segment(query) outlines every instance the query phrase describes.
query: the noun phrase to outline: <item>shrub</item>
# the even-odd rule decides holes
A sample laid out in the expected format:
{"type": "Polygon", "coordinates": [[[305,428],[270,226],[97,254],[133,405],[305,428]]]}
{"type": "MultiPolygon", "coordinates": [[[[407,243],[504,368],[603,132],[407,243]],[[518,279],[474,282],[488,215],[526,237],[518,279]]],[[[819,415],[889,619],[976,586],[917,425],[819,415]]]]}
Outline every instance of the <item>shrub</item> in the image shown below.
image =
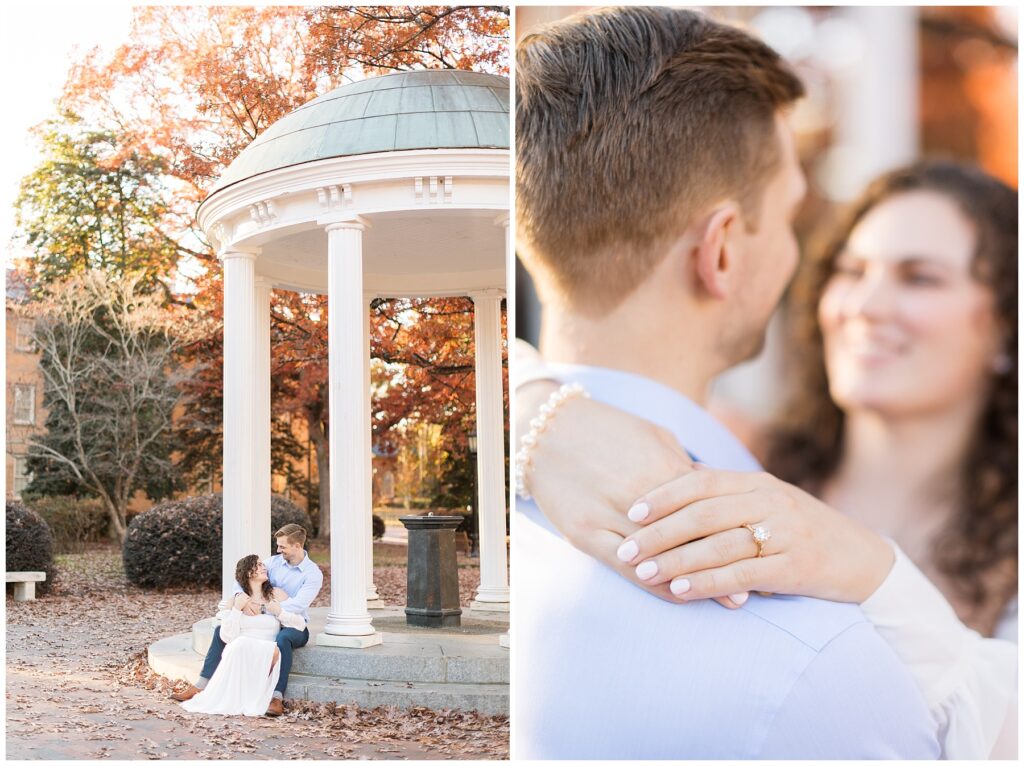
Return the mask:
{"type": "Polygon", "coordinates": [[[52,533],[45,520],[38,514],[16,501],[8,500],[6,504],[6,570],[11,572],[20,571],[44,571],[47,576],[45,581],[36,584],[36,592],[43,595],[51,589],[56,571],[53,560],[54,542],[52,533]]]}
{"type": "Polygon", "coordinates": [[[385,521],[379,516],[373,513],[372,518],[372,536],[374,540],[380,540],[384,535],[386,530],[385,521]]]}
{"type": "MultiPolygon", "coordinates": [[[[123,550],[124,571],[129,581],[143,588],[157,588],[173,586],[218,586],[222,580],[223,524],[223,507],[220,493],[198,497],[164,502],[135,517],[129,525],[123,550]]],[[[271,502],[271,532],[289,523],[301,524],[310,534],[312,526],[307,514],[285,498],[274,496],[271,502]]]]}
{"type": "Polygon", "coordinates": [[[161,503],[135,517],[129,524],[122,552],[125,575],[129,581],[143,588],[192,585],[203,586],[214,586],[220,583],[222,574],[222,538],[223,528],[221,495],[207,495],[198,497],[161,503]]]}
{"type": "Polygon", "coordinates": [[[287,524],[293,523],[303,527],[307,534],[307,548],[308,541],[313,535],[313,525],[308,514],[289,500],[279,495],[273,495],[271,499],[271,533],[270,550],[276,554],[276,541],[273,537],[273,533],[287,524]]]}
{"type": "Polygon", "coordinates": [[[87,542],[98,542],[108,537],[109,516],[101,501],[94,498],[77,498],[73,496],[46,496],[29,501],[28,506],[46,521],[53,535],[56,553],[72,553],[81,552],[87,542]]]}

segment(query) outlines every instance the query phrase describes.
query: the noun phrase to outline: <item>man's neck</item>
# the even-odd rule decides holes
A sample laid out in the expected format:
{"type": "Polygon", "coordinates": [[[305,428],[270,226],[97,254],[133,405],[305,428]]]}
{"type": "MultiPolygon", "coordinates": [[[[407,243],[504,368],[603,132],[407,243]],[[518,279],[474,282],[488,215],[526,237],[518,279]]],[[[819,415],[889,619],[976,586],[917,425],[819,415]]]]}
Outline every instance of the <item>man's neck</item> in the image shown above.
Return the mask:
{"type": "Polygon", "coordinates": [[[684,333],[679,326],[667,326],[665,318],[644,307],[637,311],[617,310],[604,317],[590,318],[552,306],[545,306],[542,327],[540,349],[546,361],[608,368],[636,374],[669,386],[701,405],[705,404],[711,380],[721,371],[711,350],[711,338],[694,329],[684,333]]]}
{"type": "Polygon", "coordinates": [[[304,550],[294,561],[290,559],[286,556],[284,556],[284,560],[291,566],[297,566],[302,563],[306,555],[304,550]]]}

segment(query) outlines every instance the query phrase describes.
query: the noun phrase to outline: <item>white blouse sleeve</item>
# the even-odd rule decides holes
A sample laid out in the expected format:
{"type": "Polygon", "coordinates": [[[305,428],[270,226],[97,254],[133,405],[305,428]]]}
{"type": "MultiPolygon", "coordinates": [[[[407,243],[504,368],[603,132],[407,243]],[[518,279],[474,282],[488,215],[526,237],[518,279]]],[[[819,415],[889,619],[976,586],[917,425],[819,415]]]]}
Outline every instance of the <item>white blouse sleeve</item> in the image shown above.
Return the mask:
{"type": "Polygon", "coordinates": [[[240,626],[242,613],[240,609],[233,608],[220,613],[222,618],[220,629],[220,636],[222,641],[229,643],[240,635],[240,626]]]}
{"type": "Polygon", "coordinates": [[[938,734],[944,759],[983,759],[1006,754],[993,752],[997,742],[1006,740],[1001,735],[1010,713],[1016,719],[1017,646],[1009,641],[984,638],[961,622],[944,596],[893,542],[889,541],[895,551],[895,565],[880,587],[861,606],[867,617],[908,668],[939,727],[938,734]]]}
{"type": "Polygon", "coordinates": [[[300,631],[306,629],[306,623],[302,615],[282,609],[278,617],[282,627],[293,628],[300,631]]]}

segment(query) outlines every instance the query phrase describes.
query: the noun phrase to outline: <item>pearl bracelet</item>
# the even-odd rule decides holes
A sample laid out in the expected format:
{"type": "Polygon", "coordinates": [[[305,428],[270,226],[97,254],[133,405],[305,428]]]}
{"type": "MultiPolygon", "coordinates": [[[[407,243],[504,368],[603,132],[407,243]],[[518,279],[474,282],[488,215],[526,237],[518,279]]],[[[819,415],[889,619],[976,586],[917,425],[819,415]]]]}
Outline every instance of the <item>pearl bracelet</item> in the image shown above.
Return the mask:
{"type": "Polygon", "coordinates": [[[536,443],[538,436],[547,426],[557,408],[569,399],[576,395],[589,399],[589,394],[580,383],[572,383],[563,385],[549,397],[547,401],[541,405],[539,414],[530,420],[530,431],[520,439],[520,447],[515,456],[515,486],[516,496],[528,501],[531,497],[526,488],[526,473],[531,461],[531,452],[536,443]]]}

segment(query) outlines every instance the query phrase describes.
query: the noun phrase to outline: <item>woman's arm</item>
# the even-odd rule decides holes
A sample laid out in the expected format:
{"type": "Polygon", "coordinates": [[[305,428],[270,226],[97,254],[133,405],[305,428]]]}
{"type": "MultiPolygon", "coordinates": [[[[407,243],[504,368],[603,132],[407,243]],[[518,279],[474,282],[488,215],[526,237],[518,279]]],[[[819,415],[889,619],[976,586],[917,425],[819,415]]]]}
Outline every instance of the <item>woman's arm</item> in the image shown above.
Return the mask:
{"type": "Polygon", "coordinates": [[[697,469],[639,497],[626,514],[643,527],[627,537],[616,553],[622,561],[636,567],[636,576],[653,585],[668,583],[673,594],[683,601],[718,596],[745,590],[809,596],[830,600],[859,603],[875,592],[892,568],[895,555],[885,539],[865,526],[831,508],[809,494],[766,473],[721,471],[697,464],[697,469]]]}
{"type": "MultiPolygon", "coordinates": [[[[672,436],[650,422],[634,417],[600,402],[574,397],[559,406],[530,452],[530,466],[526,475],[527,489],[541,511],[572,545],[610,567],[639,586],[663,599],[674,600],[666,585],[651,586],[636,577],[632,567],[619,560],[615,553],[625,537],[640,528],[624,512],[637,495],[690,469],[690,460],[672,436]]],[[[516,426],[518,439],[530,431],[529,422],[560,384],[548,380],[535,380],[516,389],[516,426]]]]}
{"type": "Polygon", "coordinates": [[[1007,756],[1007,726],[1015,726],[1014,706],[1018,648],[1011,642],[985,638],[963,625],[943,595],[894,544],[797,489],[767,475],[700,469],[643,496],[630,511],[645,527],[628,538],[620,550],[652,584],[666,581],[681,600],[691,600],[741,588],[803,595],[859,603],[869,619],[911,673],[939,727],[938,736],[946,759],[972,759],[1007,756]],[[760,558],[752,533],[744,524],[769,530],[770,538],[762,544],[764,556],[760,558]]]}
{"type": "Polygon", "coordinates": [[[243,610],[250,600],[248,596],[244,593],[240,593],[235,595],[231,608],[223,617],[220,628],[220,636],[222,641],[229,643],[240,635],[240,623],[243,610]]]}
{"type": "Polygon", "coordinates": [[[300,631],[306,629],[306,623],[304,618],[300,614],[282,608],[282,603],[289,599],[287,592],[280,588],[274,588],[273,595],[273,600],[268,606],[268,611],[277,617],[283,627],[292,628],[300,631]]]}
{"type": "Polygon", "coordinates": [[[944,759],[1015,758],[1016,703],[1017,646],[1009,641],[984,638],[961,622],[944,596],[895,544],[891,543],[895,553],[895,563],[890,574],[878,589],[861,604],[866,615],[908,668],[939,726],[944,759]]]}

